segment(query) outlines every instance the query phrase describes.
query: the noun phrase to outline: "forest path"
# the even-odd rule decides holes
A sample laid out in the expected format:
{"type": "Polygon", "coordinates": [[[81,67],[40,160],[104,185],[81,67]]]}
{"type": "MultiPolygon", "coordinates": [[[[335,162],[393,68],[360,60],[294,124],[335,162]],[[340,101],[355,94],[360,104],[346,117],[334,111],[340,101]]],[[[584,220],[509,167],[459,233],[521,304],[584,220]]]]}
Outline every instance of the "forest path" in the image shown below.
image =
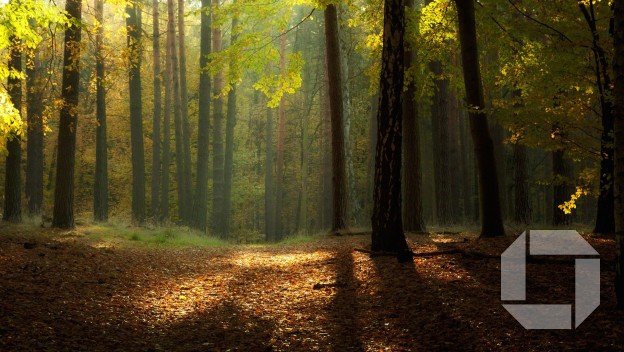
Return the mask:
{"type": "MultiPolygon", "coordinates": [[[[613,239],[589,238],[590,243],[602,254],[602,304],[576,331],[526,331],[502,308],[500,300],[500,260],[454,254],[414,259],[414,264],[398,264],[393,257],[373,257],[353,250],[369,244],[369,236],[329,237],[306,243],[265,246],[232,246],[212,248],[138,247],[116,245],[65,232],[43,229],[37,234],[14,231],[0,235],[0,351],[47,350],[100,351],[362,351],[499,350],[611,350],[624,348],[622,312],[614,312],[612,261],[614,257],[613,239]]],[[[574,293],[574,267],[564,263],[528,264],[529,298],[533,302],[554,303],[570,302],[574,293]]],[[[410,235],[410,244],[415,252],[440,251],[452,245],[497,256],[513,241],[513,237],[489,240],[474,240],[474,235],[410,235]],[[471,240],[461,244],[445,242],[462,242],[465,236],[471,240]]]]}

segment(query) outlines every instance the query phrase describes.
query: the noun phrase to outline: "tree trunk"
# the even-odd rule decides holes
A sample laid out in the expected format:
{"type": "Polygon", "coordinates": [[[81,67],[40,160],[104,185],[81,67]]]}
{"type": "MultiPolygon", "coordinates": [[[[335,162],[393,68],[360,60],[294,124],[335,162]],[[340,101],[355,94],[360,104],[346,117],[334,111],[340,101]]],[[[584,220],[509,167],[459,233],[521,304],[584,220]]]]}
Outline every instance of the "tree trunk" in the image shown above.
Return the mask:
{"type": "MultiPolygon", "coordinates": [[[[281,240],[284,236],[284,232],[282,215],[283,211],[284,166],[284,153],[285,131],[285,98],[283,95],[279,102],[278,113],[278,124],[277,147],[276,183],[275,222],[276,240],[281,240]]],[[[286,73],[286,34],[282,33],[280,40],[280,75],[284,76],[286,73]]]]}
{"type": "MultiPolygon", "coordinates": [[[[6,175],[5,180],[3,221],[15,223],[21,222],[22,218],[21,209],[21,138],[17,131],[12,131],[8,133],[6,146],[7,152],[5,169],[6,175]]],[[[20,78],[12,76],[8,80],[8,92],[15,108],[21,116],[22,109],[22,83],[20,78]]],[[[22,69],[22,57],[19,40],[15,37],[10,37],[10,56],[8,69],[21,73],[22,69]]]]}
{"type": "MultiPolygon", "coordinates": [[[[226,125],[225,146],[224,178],[223,207],[223,212],[224,218],[223,222],[224,237],[228,238],[231,219],[231,207],[232,201],[231,197],[233,170],[234,131],[236,123],[236,86],[232,85],[231,89],[228,93],[228,99],[226,125]]],[[[234,45],[237,39],[238,24],[238,20],[236,16],[233,17],[232,24],[230,46],[234,45]]],[[[234,69],[234,62],[230,62],[230,70],[234,69]]]]}
{"type": "Polygon", "coordinates": [[[178,24],[179,48],[180,80],[181,118],[183,142],[183,190],[184,194],[183,215],[183,221],[189,224],[192,210],[192,183],[190,137],[190,125],[188,113],[188,91],[186,73],[186,55],[185,40],[184,17],[184,6],[185,0],[178,0],[178,24]]]}
{"type": "Polygon", "coordinates": [[[158,0],[152,0],[153,30],[153,76],[154,74],[153,91],[154,102],[153,111],[152,156],[151,205],[152,217],[157,220],[160,213],[159,208],[160,204],[159,199],[161,167],[161,138],[160,134],[161,118],[161,75],[160,52],[159,6],[158,0]]]}
{"type": "Polygon", "coordinates": [[[487,116],[484,110],[485,105],[479,64],[474,7],[474,0],[456,0],[457,7],[465,89],[469,111],[470,126],[478,168],[479,178],[479,191],[481,226],[481,237],[491,237],[504,235],[504,231],[500,206],[499,183],[496,171],[493,142],[489,132],[487,116]]]}
{"type": "Polygon", "coordinates": [[[325,20],[326,51],[329,82],[329,97],[331,116],[332,158],[332,187],[333,197],[332,232],[338,232],[347,229],[347,189],[345,168],[344,141],[344,125],[342,87],[341,66],[337,17],[337,13],[335,5],[331,4],[326,7],[324,15],[325,20]]]}
{"type": "Polygon", "coordinates": [[[96,35],[96,87],[97,91],[96,114],[97,125],[96,130],[96,160],[94,190],[94,220],[104,222],[108,220],[108,164],[107,141],[106,91],[105,80],[105,65],[103,49],[104,32],[103,13],[104,0],[95,0],[95,5],[96,20],[98,24],[96,35]]]}
{"type": "Polygon", "coordinates": [[[41,79],[41,63],[37,53],[37,49],[31,51],[32,55],[32,64],[26,66],[27,118],[28,123],[27,140],[27,149],[26,172],[25,194],[27,205],[28,216],[40,216],[43,202],[44,157],[44,129],[43,114],[44,110],[43,95],[43,89],[41,79]]]}
{"type": "Polygon", "coordinates": [[[379,99],[379,90],[375,94],[370,97],[370,114],[369,121],[368,142],[369,144],[368,149],[367,182],[367,196],[365,204],[366,204],[365,209],[366,209],[365,216],[369,218],[372,214],[374,187],[375,160],[375,156],[377,140],[377,121],[376,121],[379,99]]]}
{"type": "Polygon", "coordinates": [[[129,85],[131,145],[132,161],[132,217],[134,222],[142,224],[145,219],[145,168],[142,117],[141,65],[142,47],[141,10],[136,2],[127,4],[127,16],[126,20],[127,32],[127,43],[130,54],[129,85]]]}
{"type": "Polygon", "coordinates": [[[532,217],[529,194],[530,192],[529,187],[527,165],[527,152],[525,146],[516,142],[513,146],[514,174],[514,208],[515,212],[514,219],[517,224],[527,225],[531,223],[532,217]]]}
{"type": "Polygon", "coordinates": [[[208,179],[209,177],[209,143],[210,121],[211,81],[209,73],[203,69],[208,65],[208,56],[211,51],[211,23],[210,0],[202,0],[201,21],[200,75],[199,90],[199,105],[197,151],[197,163],[196,186],[193,210],[193,216],[192,223],[194,227],[202,232],[206,230],[207,224],[208,179]]]}
{"type": "Polygon", "coordinates": [[[624,308],[624,256],[622,253],[624,246],[624,1],[617,0],[613,2],[614,10],[614,65],[613,69],[615,78],[613,102],[615,143],[615,194],[614,210],[616,241],[616,280],[615,287],[617,300],[619,308],[624,308]]]}
{"type": "Polygon", "coordinates": [[[175,46],[174,31],[171,30],[172,22],[168,17],[166,42],[165,79],[164,89],[165,93],[164,102],[163,127],[162,165],[161,191],[160,194],[161,198],[160,203],[160,221],[168,221],[169,217],[169,181],[170,177],[171,141],[171,120],[173,80],[173,66],[172,64],[175,46]]]}
{"type": "MultiPolygon", "coordinates": [[[[404,156],[403,173],[405,196],[403,207],[404,229],[410,232],[421,233],[426,232],[423,216],[421,186],[420,134],[418,120],[418,108],[416,98],[416,89],[414,80],[410,80],[403,94],[403,142],[404,156]]],[[[411,66],[416,64],[414,44],[410,43],[404,54],[404,67],[407,71],[411,66]]],[[[413,10],[414,4],[414,0],[407,0],[405,6],[413,10]]]]}
{"type": "MultiPolygon", "coordinates": [[[[224,225],[223,199],[224,193],[224,162],[223,129],[223,99],[220,95],[223,89],[223,72],[217,72],[214,77],[214,94],[219,95],[214,101],[213,112],[213,210],[212,214],[213,224],[213,228],[216,234],[221,237],[225,236],[224,225]]],[[[222,33],[220,27],[215,27],[212,34],[213,52],[220,52],[222,49],[222,33]]],[[[213,10],[219,7],[219,0],[212,0],[213,10]]]]}
{"type": "Polygon", "coordinates": [[[330,119],[331,113],[330,109],[329,86],[329,77],[327,63],[327,56],[323,60],[323,86],[321,96],[320,125],[322,133],[320,141],[321,159],[321,166],[320,179],[321,191],[319,194],[319,230],[326,230],[331,228],[332,206],[332,191],[331,168],[331,152],[330,148],[331,138],[331,123],[330,119]]]}
{"type": "Polygon", "coordinates": [[[174,0],[167,0],[168,18],[167,37],[169,54],[171,59],[173,105],[174,119],[175,147],[176,184],[177,188],[178,208],[178,220],[182,222],[186,219],[185,204],[187,204],[184,179],[184,156],[183,135],[181,115],[181,94],[179,74],[178,53],[176,49],[175,21],[174,6],[174,0]]]}
{"type": "Polygon", "coordinates": [[[273,242],[276,240],[275,227],[275,203],[274,192],[273,169],[273,152],[272,148],[273,142],[272,109],[267,107],[266,138],[265,182],[265,234],[267,242],[273,242]]]}
{"type": "MultiPolygon", "coordinates": [[[[52,227],[67,229],[74,227],[74,175],[77,120],[77,110],[79,95],[79,85],[80,73],[79,69],[81,30],[81,26],[73,26],[66,29],[64,43],[63,76],[61,94],[63,102],[60,113],[60,121],[58,129],[58,138],[55,191],[52,227]]],[[[65,9],[71,21],[81,21],[81,0],[67,0],[65,9]]]]}
{"type": "Polygon", "coordinates": [[[564,159],[564,149],[560,149],[552,152],[553,164],[552,162],[553,188],[553,204],[552,202],[553,218],[552,223],[556,226],[564,226],[570,224],[571,214],[565,214],[558,206],[569,200],[570,197],[574,192],[571,186],[572,166],[568,160],[564,159]]]}
{"type": "Polygon", "coordinates": [[[403,0],[385,0],[384,7],[384,27],[380,85],[380,98],[377,119],[378,132],[376,153],[374,203],[372,219],[372,239],[371,250],[376,251],[385,251],[396,252],[399,261],[407,261],[412,259],[404,234],[402,220],[401,193],[401,170],[403,103],[404,67],[404,51],[405,9],[403,0]]]}

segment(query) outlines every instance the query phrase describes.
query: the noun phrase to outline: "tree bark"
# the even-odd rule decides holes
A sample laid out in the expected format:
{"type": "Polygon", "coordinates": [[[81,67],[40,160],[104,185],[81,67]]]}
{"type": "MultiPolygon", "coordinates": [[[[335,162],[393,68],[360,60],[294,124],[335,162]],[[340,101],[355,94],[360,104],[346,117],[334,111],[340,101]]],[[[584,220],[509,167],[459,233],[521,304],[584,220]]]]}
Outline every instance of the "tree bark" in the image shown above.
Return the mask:
{"type": "Polygon", "coordinates": [[[106,97],[105,74],[106,76],[103,48],[104,33],[103,10],[104,0],[95,0],[95,15],[98,25],[96,35],[96,100],[96,118],[97,122],[96,133],[96,159],[94,189],[94,221],[105,222],[108,220],[108,158],[107,135],[106,97]]]}
{"type": "MultiPolygon", "coordinates": [[[[236,123],[236,101],[237,96],[236,85],[232,85],[231,89],[228,93],[228,100],[226,122],[225,149],[224,174],[223,211],[224,218],[223,222],[224,237],[228,238],[231,220],[231,206],[232,202],[231,195],[232,188],[233,168],[234,134],[234,130],[236,123]]],[[[234,45],[237,39],[238,24],[238,20],[236,16],[233,17],[232,24],[230,46],[234,45]]],[[[230,62],[230,69],[233,69],[234,62],[230,62]]]]}
{"type": "MultiPolygon", "coordinates": [[[[404,163],[403,173],[405,196],[405,200],[403,204],[403,209],[404,229],[411,232],[420,233],[426,232],[423,216],[421,186],[420,134],[418,120],[419,115],[416,97],[416,88],[415,83],[412,78],[403,93],[403,135],[404,163]]],[[[414,44],[410,43],[404,54],[404,68],[407,70],[416,63],[415,56],[414,44]]],[[[407,0],[405,6],[412,10],[414,6],[414,0],[407,0]]]]}
{"type": "Polygon", "coordinates": [[[190,136],[190,125],[188,113],[188,90],[186,72],[186,49],[185,45],[184,10],[184,6],[185,0],[178,0],[178,11],[179,63],[180,74],[179,75],[180,80],[181,118],[183,142],[183,189],[185,201],[183,205],[183,221],[189,224],[192,210],[192,185],[190,136]]]}
{"type": "Polygon", "coordinates": [[[532,212],[530,204],[527,164],[527,152],[525,146],[516,142],[513,146],[514,174],[514,211],[514,219],[517,224],[527,225],[531,223],[532,217],[532,212]]]}
{"type": "Polygon", "coordinates": [[[267,242],[273,242],[276,240],[275,229],[275,203],[274,192],[273,169],[273,128],[272,124],[273,116],[271,108],[267,108],[266,137],[265,177],[265,238],[267,242]]]}
{"type": "MultiPolygon", "coordinates": [[[[4,204],[3,221],[15,223],[21,222],[22,218],[21,205],[21,138],[17,131],[10,131],[7,137],[6,149],[8,153],[6,157],[5,174],[4,204]]],[[[8,79],[8,92],[15,108],[21,116],[22,104],[22,83],[20,78],[11,75],[8,79]]],[[[9,56],[10,54],[8,69],[18,72],[22,72],[22,57],[19,40],[12,36],[10,40],[9,56]]]]}
{"type": "Polygon", "coordinates": [[[134,222],[142,224],[145,219],[145,167],[142,116],[141,64],[142,45],[141,10],[136,2],[127,5],[127,16],[126,20],[127,32],[127,43],[130,54],[129,85],[130,113],[131,150],[132,156],[132,217],[134,222]]]}
{"type": "Polygon", "coordinates": [[[159,194],[160,190],[161,160],[161,133],[160,129],[161,125],[161,79],[160,44],[159,13],[159,0],[152,0],[152,6],[153,28],[152,27],[153,40],[152,44],[153,50],[153,73],[154,77],[153,88],[153,99],[154,103],[153,110],[152,154],[151,206],[151,213],[153,218],[157,220],[160,213],[159,209],[160,205],[159,194]]]}
{"type": "Polygon", "coordinates": [[[193,216],[192,223],[194,227],[202,232],[206,230],[207,224],[208,179],[209,177],[209,148],[210,118],[211,84],[211,79],[209,74],[205,69],[209,62],[207,57],[211,51],[211,21],[210,0],[202,0],[201,21],[200,67],[199,98],[197,159],[196,189],[194,197],[193,216]]]}
{"type": "Polygon", "coordinates": [[[161,188],[160,197],[160,221],[166,222],[169,218],[169,187],[170,171],[171,149],[171,112],[172,108],[173,72],[173,58],[175,47],[174,31],[171,30],[172,24],[168,13],[167,32],[166,40],[165,81],[164,87],[165,95],[164,100],[163,123],[162,167],[161,188]]]}
{"type": "MultiPolygon", "coordinates": [[[[63,102],[60,113],[60,121],[58,129],[58,139],[53,217],[52,226],[66,229],[75,227],[74,216],[74,181],[77,111],[79,96],[79,90],[80,70],[79,72],[81,30],[81,26],[73,26],[65,29],[63,71],[61,95],[63,102]]],[[[79,22],[81,18],[81,0],[67,0],[65,9],[70,20],[79,22]]]]}
{"type": "MultiPolygon", "coordinates": [[[[214,77],[214,94],[219,96],[214,100],[213,111],[213,207],[212,216],[213,224],[213,228],[216,234],[221,237],[225,236],[224,225],[224,211],[223,207],[224,187],[224,147],[223,142],[224,138],[223,133],[223,98],[221,95],[223,88],[223,72],[217,72],[214,77]]],[[[215,27],[212,34],[213,52],[220,52],[222,49],[222,33],[220,27],[215,27]]],[[[219,0],[212,0],[213,10],[219,6],[219,0]]]]}
{"type": "MultiPolygon", "coordinates": [[[[279,102],[278,113],[278,124],[277,147],[276,176],[275,215],[276,217],[275,222],[276,240],[280,240],[284,237],[283,218],[282,220],[283,210],[284,166],[285,119],[285,99],[283,95],[279,102]]],[[[282,33],[280,40],[280,75],[285,75],[286,71],[286,34],[282,33]]]]}
{"type": "Polygon", "coordinates": [[[41,84],[41,63],[38,56],[37,49],[31,50],[32,58],[32,64],[26,66],[27,118],[28,123],[27,140],[27,149],[26,172],[25,194],[27,205],[27,211],[29,216],[40,216],[43,202],[44,156],[44,129],[43,114],[44,110],[43,93],[44,89],[41,84]]]}
{"type": "Polygon", "coordinates": [[[485,105],[479,64],[475,17],[473,0],[456,0],[458,16],[464,83],[469,111],[470,127],[478,167],[479,179],[479,191],[481,226],[480,237],[491,237],[504,235],[504,230],[500,208],[499,183],[496,171],[493,142],[489,132],[487,116],[484,110],[485,105]]]}
{"type": "Polygon", "coordinates": [[[387,251],[397,253],[399,261],[411,261],[411,254],[404,235],[402,219],[401,194],[402,128],[403,113],[404,57],[405,10],[404,0],[385,0],[384,7],[383,45],[380,84],[380,98],[377,119],[378,132],[376,153],[374,201],[372,220],[372,239],[371,250],[376,251],[387,251]]]}
{"type": "Polygon", "coordinates": [[[614,10],[614,61],[613,70],[615,79],[614,82],[614,92],[613,101],[615,145],[615,177],[614,210],[616,241],[616,276],[615,289],[619,309],[624,307],[624,256],[622,253],[624,246],[624,1],[617,0],[613,2],[614,10]]]}
{"type": "Polygon", "coordinates": [[[337,232],[342,231],[348,228],[347,217],[347,188],[345,167],[344,142],[344,125],[342,87],[341,64],[337,17],[337,11],[335,5],[329,4],[326,8],[324,13],[325,21],[325,27],[326,49],[329,84],[329,97],[331,116],[332,160],[332,185],[333,199],[332,225],[331,232],[337,232]]]}

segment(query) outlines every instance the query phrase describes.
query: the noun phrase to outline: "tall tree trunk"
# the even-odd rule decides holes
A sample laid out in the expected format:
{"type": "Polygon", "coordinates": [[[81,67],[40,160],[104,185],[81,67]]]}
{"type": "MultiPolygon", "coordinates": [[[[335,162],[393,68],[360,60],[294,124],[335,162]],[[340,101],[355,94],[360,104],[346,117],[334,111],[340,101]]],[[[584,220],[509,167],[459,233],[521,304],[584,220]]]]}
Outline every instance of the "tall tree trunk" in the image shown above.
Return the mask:
{"type": "Polygon", "coordinates": [[[153,111],[152,156],[152,171],[151,194],[151,207],[152,217],[157,220],[160,213],[159,209],[160,205],[159,196],[160,189],[161,161],[161,138],[160,134],[161,120],[161,80],[160,45],[159,12],[159,0],[152,0],[153,34],[153,40],[152,44],[153,50],[153,76],[154,74],[153,91],[154,102],[153,111]]]}
{"type": "MultiPolygon", "coordinates": [[[[403,208],[404,230],[412,232],[421,233],[426,231],[423,215],[421,188],[420,134],[418,122],[418,108],[416,98],[416,89],[414,80],[409,80],[407,87],[403,94],[403,144],[404,156],[403,173],[405,196],[405,200],[403,204],[403,208]]],[[[415,64],[415,49],[411,42],[404,54],[404,67],[407,71],[411,66],[415,64]]],[[[413,10],[414,4],[414,0],[407,0],[405,6],[413,10]]]]}
{"type": "MultiPolygon", "coordinates": [[[[278,127],[277,144],[276,179],[275,214],[276,218],[275,222],[276,240],[280,240],[284,237],[283,218],[282,220],[283,210],[284,168],[284,153],[285,131],[285,97],[282,96],[279,103],[278,112],[278,127]]],[[[280,75],[284,76],[286,73],[286,34],[282,33],[280,40],[280,75]]]]}
{"type": "Polygon", "coordinates": [[[31,50],[32,56],[32,64],[27,65],[26,69],[27,115],[28,126],[27,137],[27,149],[26,172],[25,194],[27,205],[27,211],[29,216],[40,216],[43,202],[44,157],[44,131],[43,114],[44,110],[43,93],[43,88],[41,85],[41,63],[38,56],[37,49],[31,50]]]}
{"type": "Polygon", "coordinates": [[[573,174],[571,162],[564,158],[564,149],[559,149],[552,152],[553,164],[552,162],[553,180],[553,204],[552,202],[553,218],[552,223],[556,226],[564,226],[570,224],[571,216],[570,214],[565,214],[558,206],[562,204],[570,199],[570,197],[574,192],[570,185],[572,181],[571,179],[573,174]]]}
{"type": "Polygon", "coordinates": [[[183,142],[183,189],[185,201],[183,205],[183,219],[186,224],[190,221],[192,206],[192,182],[191,163],[190,132],[190,125],[188,113],[188,91],[186,73],[186,50],[185,46],[184,11],[184,6],[185,0],[178,0],[178,24],[179,48],[180,80],[181,118],[183,142]]]}
{"type": "Polygon", "coordinates": [[[208,179],[209,177],[209,143],[210,121],[211,81],[209,73],[205,69],[209,62],[208,57],[211,51],[211,21],[210,0],[202,0],[201,21],[200,68],[198,130],[196,188],[194,198],[192,225],[202,232],[206,230],[207,224],[208,179]]]}
{"type": "MultiPolygon", "coordinates": [[[[228,93],[228,99],[226,125],[225,146],[224,176],[223,209],[224,218],[223,222],[224,237],[228,238],[231,219],[231,207],[232,201],[231,197],[233,170],[234,131],[236,123],[236,86],[232,85],[231,89],[228,93]]],[[[238,20],[236,16],[234,16],[232,21],[230,46],[234,45],[237,39],[238,24],[238,20]]],[[[234,62],[230,62],[230,69],[234,69],[234,62]]]]}
{"type": "MultiPolygon", "coordinates": [[[[21,210],[21,138],[17,131],[11,131],[8,136],[6,145],[8,154],[6,158],[5,172],[6,170],[4,197],[4,206],[3,221],[16,223],[21,222],[22,215],[21,210]]],[[[8,91],[12,102],[16,110],[21,114],[22,108],[22,83],[20,78],[11,75],[8,80],[8,91]]],[[[22,72],[22,57],[19,40],[15,37],[10,37],[10,56],[8,68],[18,72],[22,72]]]]}
{"type": "MultiPolygon", "coordinates": [[[[81,30],[81,26],[73,26],[65,29],[64,48],[63,73],[61,96],[63,102],[60,113],[60,121],[58,129],[58,139],[54,204],[52,226],[59,228],[71,228],[75,227],[74,218],[74,180],[77,115],[77,110],[79,95],[79,85],[80,73],[79,69],[81,30]]],[[[67,0],[65,9],[70,20],[80,22],[81,18],[81,0],[67,0]]]]}
{"type": "Polygon", "coordinates": [[[615,289],[619,309],[624,307],[624,256],[622,252],[624,249],[624,1],[620,0],[613,1],[614,11],[614,65],[613,69],[615,78],[614,83],[614,92],[613,101],[615,144],[615,193],[614,212],[616,240],[616,276],[615,289]]]}
{"type": "Polygon", "coordinates": [[[369,218],[372,214],[373,202],[374,184],[375,162],[375,156],[377,140],[377,121],[376,121],[379,99],[379,90],[375,94],[370,97],[370,115],[369,122],[368,141],[369,139],[367,174],[367,187],[368,185],[366,203],[365,210],[366,208],[365,216],[369,218]]]}
{"type": "Polygon", "coordinates": [[[332,206],[332,192],[331,169],[331,150],[330,146],[331,140],[331,124],[330,119],[331,113],[329,99],[329,77],[327,63],[327,56],[323,60],[323,86],[321,96],[320,125],[322,133],[320,145],[321,153],[321,166],[320,179],[321,191],[319,194],[319,230],[326,230],[331,228],[332,206]]]}
{"type": "Polygon", "coordinates": [[[337,17],[337,11],[335,5],[331,4],[326,7],[324,15],[325,21],[326,52],[329,82],[329,97],[331,116],[332,160],[332,186],[333,198],[332,232],[340,232],[348,228],[347,217],[347,189],[345,168],[344,141],[344,127],[341,64],[337,17]]]}
{"type": "Polygon", "coordinates": [[[105,67],[103,48],[104,33],[103,12],[104,0],[95,0],[95,5],[96,20],[98,24],[96,35],[96,87],[97,91],[96,116],[97,123],[96,132],[96,160],[94,190],[94,220],[104,222],[108,220],[108,175],[107,130],[106,102],[105,67]]]}
{"type": "Polygon", "coordinates": [[[132,218],[136,223],[141,224],[145,219],[145,169],[143,136],[142,115],[141,67],[142,45],[141,10],[136,2],[128,4],[126,9],[128,17],[126,18],[127,34],[127,43],[130,54],[129,85],[130,113],[131,146],[132,160],[132,218]]]}
{"type": "Polygon", "coordinates": [[[173,106],[174,118],[175,148],[176,183],[177,187],[178,209],[178,220],[182,222],[186,219],[185,204],[187,204],[184,179],[184,154],[183,137],[181,110],[181,92],[179,74],[178,53],[176,49],[175,21],[174,6],[173,0],[167,0],[168,17],[167,38],[171,61],[173,106]]]}
{"type": "Polygon", "coordinates": [[[378,132],[376,153],[374,203],[372,219],[372,250],[396,252],[399,261],[411,261],[411,254],[404,235],[402,220],[401,193],[401,171],[403,103],[404,67],[404,51],[405,9],[403,0],[385,0],[384,7],[383,45],[380,82],[380,98],[377,119],[378,132]]]}
{"type": "Polygon", "coordinates": [[[515,187],[514,192],[514,219],[517,224],[527,225],[531,223],[532,217],[532,212],[530,204],[527,164],[527,152],[525,146],[516,142],[513,146],[514,174],[514,183],[515,187]]]}
{"type": "Polygon", "coordinates": [[[471,109],[469,113],[470,125],[479,174],[479,191],[481,226],[481,237],[503,236],[504,232],[500,206],[499,183],[496,171],[493,142],[489,132],[487,116],[484,110],[485,105],[479,63],[474,7],[474,0],[456,0],[457,7],[464,79],[468,107],[471,109]]]}
{"type": "MultiPolygon", "coordinates": [[[[217,72],[214,77],[214,94],[219,96],[214,100],[213,113],[213,207],[212,216],[213,228],[216,234],[221,237],[225,236],[224,229],[223,197],[224,195],[224,162],[223,129],[223,98],[221,95],[223,88],[223,72],[217,72]]],[[[215,27],[212,34],[213,52],[220,52],[222,49],[222,33],[220,27],[215,27]]],[[[212,0],[213,9],[217,9],[219,5],[219,0],[212,0]]]]}
{"type": "Polygon", "coordinates": [[[170,171],[171,149],[171,120],[173,80],[172,59],[175,39],[171,36],[175,34],[170,31],[171,24],[168,20],[166,42],[165,78],[165,82],[164,87],[165,95],[164,99],[163,124],[162,166],[162,172],[160,198],[160,221],[168,221],[169,217],[169,187],[170,171]]]}
{"type": "Polygon", "coordinates": [[[275,203],[274,192],[273,169],[273,142],[272,109],[267,107],[266,138],[265,176],[265,234],[267,243],[276,241],[275,226],[275,203]]]}

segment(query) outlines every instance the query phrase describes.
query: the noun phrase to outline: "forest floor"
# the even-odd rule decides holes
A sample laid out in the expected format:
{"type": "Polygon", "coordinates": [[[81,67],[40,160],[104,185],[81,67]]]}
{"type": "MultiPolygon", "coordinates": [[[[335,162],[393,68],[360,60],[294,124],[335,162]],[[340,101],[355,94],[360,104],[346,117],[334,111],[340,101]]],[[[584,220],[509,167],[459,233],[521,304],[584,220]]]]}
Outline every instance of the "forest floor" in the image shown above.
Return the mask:
{"type": "MultiPolygon", "coordinates": [[[[0,231],[0,351],[328,351],[412,351],[499,350],[519,351],[584,350],[607,351],[624,349],[624,313],[616,310],[613,292],[614,240],[607,238],[585,236],[601,255],[601,306],[576,330],[525,330],[500,304],[500,255],[516,237],[480,240],[470,233],[450,235],[408,235],[413,252],[421,253],[460,248],[463,252],[415,258],[413,263],[400,265],[394,257],[374,257],[354,249],[369,246],[370,236],[322,237],[308,242],[275,245],[145,246],[121,239],[111,240],[83,228],[68,232],[48,229],[4,226],[0,231]],[[476,252],[487,255],[465,255],[476,252]]],[[[572,303],[574,299],[574,265],[571,261],[528,263],[528,300],[532,303],[572,303]]]]}

